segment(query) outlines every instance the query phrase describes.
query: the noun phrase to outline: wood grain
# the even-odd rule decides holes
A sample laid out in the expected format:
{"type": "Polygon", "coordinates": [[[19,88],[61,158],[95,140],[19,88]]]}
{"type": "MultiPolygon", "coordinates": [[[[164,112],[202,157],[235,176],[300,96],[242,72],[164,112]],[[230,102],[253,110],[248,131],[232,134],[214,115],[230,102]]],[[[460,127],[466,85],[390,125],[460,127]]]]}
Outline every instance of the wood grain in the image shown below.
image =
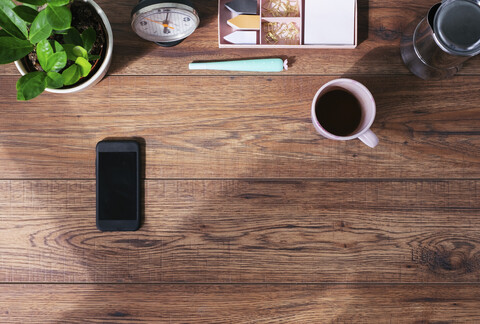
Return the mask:
{"type": "Polygon", "coordinates": [[[479,120],[480,56],[467,61],[457,78],[428,83],[410,75],[399,55],[399,42],[438,0],[420,1],[359,0],[359,46],[353,50],[286,50],[218,49],[217,0],[194,0],[202,21],[198,30],[177,47],[165,49],[138,38],[130,28],[130,11],[139,0],[97,1],[109,16],[114,33],[114,56],[109,76],[92,89],[68,96],[45,94],[25,104],[15,100],[15,83],[19,76],[13,64],[0,65],[0,323],[136,323],[140,322],[197,323],[427,323],[480,322],[480,235],[480,124],[479,120]],[[140,231],[128,233],[100,233],[95,227],[95,143],[105,138],[135,137],[144,144],[144,223],[140,231]],[[311,100],[320,85],[339,76],[358,79],[372,91],[377,103],[377,117],[372,129],[380,137],[380,144],[374,151],[357,141],[335,142],[317,136],[310,121],[311,100]],[[262,74],[187,70],[188,63],[194,61],[268,57],[289,58],[290,69],[280,74],[262,74]]]}
{"type": "MultiPolygon", "coordinates": [[[[120,0],[116,1],[98,0],[99,5],[103,8],[110,20],[114,34],[114,50],[113,63],[108,73],[115,75],[239,75],[239,72],[188,71],[188,63],[200,60],[215,60],[278,56],[289,57],[293,63],[289,71],[282,74],[294,75],[383,74],[410,74],[401,60],[399,48],[401,36],[415,27],[409,23],[418,23],[427,13],[429,8],[438,1],[434,0],[421,2],[410,0],[384,1],[359,0],[358,25],[360,45],[354,50],[322,50],[234,49],[218,49],[217,0],[197,0],[195,4],[200,13],[202,23],[197,31],[181,44],[173,48],[162,48],[135,35],[130,26],[130,13],[138,0],[120,0]]],[[[480,57],[467,61],[460,73],[466,75],[480,75],[480,57]]],[[[14,65],[10,63],[1,74],[19,75],[14,65]]]]}
{"type": "Polygon", "coordinates": [[[424,82],[414,77],[356,77],[370,88],[377,102],[377,118],[371,129],[380,137],[380,145],[374,151],[356,140],[345,142],[327,140],[316,133],[310,119],[311,100],[319,87],[335,77],[223,77],[193,78],[192,77],[109,77],[93,89],[69,96],[45,94],[28,103],[15,102],[14,83],[11,77],[0,77],[0,87],[8,91],[1,96],[2,114],[0,121],[0,178],[94,178],[94,149],[97,142],[107,137],[141,137],[146,145],[146,178],[480,178],[480,130],[479,109],[480,93],[470,89],[480,88],[480,81],[475,77],[460,77],[444,82],[424,82]]]}
{"type": "Polygon", "coordinates": [[[145,223],[139,232],[100,233],[95,227],[95,181],[0,181],[0,282],[187,282],[264,283],[287,282],[480,282],[480,241],[478,235],[480,220],[479,181],[282,181],[194,180],[145,181],[145,223]]]}
{"type": "Polygon", "coordinates": [[[475,285],[282,285],[62,285],[0,285],[0,320],[4,323],[18,323],[28,318],[29,323],[142,323],[353,323],[460,323],[480,321],[478,306],[480,302],[480,287],[475,285]]]}

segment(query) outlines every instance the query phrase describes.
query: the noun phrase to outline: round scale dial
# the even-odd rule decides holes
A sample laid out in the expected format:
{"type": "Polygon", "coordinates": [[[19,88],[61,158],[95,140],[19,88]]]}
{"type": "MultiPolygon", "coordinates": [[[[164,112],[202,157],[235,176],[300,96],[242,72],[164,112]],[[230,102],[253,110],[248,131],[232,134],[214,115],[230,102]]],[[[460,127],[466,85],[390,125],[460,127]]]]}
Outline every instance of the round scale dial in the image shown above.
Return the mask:
{"type": "Polygon", "coordinates": [[[141,2],[136,6],[132,12],[132,28],[139,36],[147,40],[155,42],[161,45],[169,46],[176,45],[188,36],[193,33],[199,24],[200,20],[194,8],[189,5],[182,3],[178,3],[174,1],[162,2],[153,3],[150,1],[146,6],[141,2]]]}

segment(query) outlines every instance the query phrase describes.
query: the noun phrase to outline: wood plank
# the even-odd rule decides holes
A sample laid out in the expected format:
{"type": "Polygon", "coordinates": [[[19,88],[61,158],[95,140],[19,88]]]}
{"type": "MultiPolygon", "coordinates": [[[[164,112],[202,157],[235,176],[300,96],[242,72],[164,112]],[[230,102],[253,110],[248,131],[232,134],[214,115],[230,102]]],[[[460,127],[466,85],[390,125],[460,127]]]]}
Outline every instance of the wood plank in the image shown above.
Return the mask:
{"type": "MultiPolygon", "coordinates": [[[[239,75],[239,72],[188,71],[188,63],[199,60],[217,60],[275,56],[288,57],[294,62],[288,72],[282,72],[287,75],[312,74],[318,75],[333,74],[409,74],[400,57],[399,46],[402,35],[412,28],[410,22],[418,23],[436,1],[422,2],[407,0],[399,0],[394,3],[386,0],[377,1],[359,0],[359,46],[352,50],[316,50],[294,49],[287,50],[269,49],[218,49],[217,1],[207,0],[197,0],[195,3],[200,13],[202,23],[197,31],[181,44],[173,48],[162,48],[135,35],[130,26],[130,13],[137,1],[125,0],[114,1],[100,0],[98,1],[111,21],[114,37],[114,58],[109,73],[115,75],[239,75]]],[[[460,74],[480,74],[480,57],[467,61],[460,74]]],[[[18,75],[14,64],[9,64],[1,74],[18,75]]]]}
{"type": "Polygon", "coordinates": [[[300,77],[231,77],[213,76],[206,78],[172,76],[168,77],[109,77],[94,88],[81,93],[68,96],[44,94],[28,103],[15,102],[14,77],[0,77],[0,88],[5,89],[0,100],[2,115],[0,122],[0,178],[94,178],[95,144],[106,137],[141,137],[146,144],[146,178],[480,178],[480,133],[479,110],[480,92],[471,90],[480,88],[478,77],[460,77],[444,82],[424,82],[414,77],[356,77],[370,88],[377,102],[377,118],[372,128],[380,138],[380,145],[375,149],[370,149],[358,141],[338,142],[325,139],[315,132],[310,119],[311,100],[319,87],[335,77],[304,76],[300,77]]]}
{"type": "Polygon", "coordinates": [[[292,181],[185,180],[145,181],[145,221],[141,230],[134,232],[101,233],[95,227],[95,181],[0,181],[0,282],[111,282],[156,283],[186,282],[207,283],[346,282],[480,282],[480,243],[478,233],[480,218],[479,181],[292,181]]]}
{"type": "Polygon", "coordinates": [[[18,323],[22,322],[37,323],[57,322],[80,323],[121,323],[125,322],[172,323],[321,323],[433,323],[476,322],[480,321],[480,286],[460,284],[454,285],[63,285],[42,285],[0,285],[0,320],[4,323],[18,323]]]}

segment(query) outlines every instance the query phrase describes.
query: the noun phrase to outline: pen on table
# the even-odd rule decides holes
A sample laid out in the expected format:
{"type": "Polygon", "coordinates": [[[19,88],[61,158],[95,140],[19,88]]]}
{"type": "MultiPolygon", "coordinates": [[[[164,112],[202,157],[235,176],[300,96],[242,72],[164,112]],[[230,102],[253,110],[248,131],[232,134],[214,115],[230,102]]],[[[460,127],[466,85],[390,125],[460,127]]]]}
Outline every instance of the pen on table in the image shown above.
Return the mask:
{"type": "Polygon", "coordinates": [[[207,62],[189,63],[189,70],[215,70],[234,71],[257,72],[281,72],[288,69],[288,61],[278,58],[267,58],[265,59],[253,59],[239,60],[225,61],[207,62]]]}

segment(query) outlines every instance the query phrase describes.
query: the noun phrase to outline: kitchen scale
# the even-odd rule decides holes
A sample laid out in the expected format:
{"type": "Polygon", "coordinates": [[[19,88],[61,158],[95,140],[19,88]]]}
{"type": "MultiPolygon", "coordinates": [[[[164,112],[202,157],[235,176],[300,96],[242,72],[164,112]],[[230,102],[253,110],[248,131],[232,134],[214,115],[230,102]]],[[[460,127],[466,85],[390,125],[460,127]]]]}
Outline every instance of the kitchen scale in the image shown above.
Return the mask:
{"type": "Polygon", "coordinates": [[[192,2],[188,0],[141,0],[133,9],[131,15],[131,24],[132,28],[137,35],[146,40],[152,41],[161,46],[168,47],[174,46],[180,43],[195,31],[200,22],[199,16],[193,6],[192,2]]]}

